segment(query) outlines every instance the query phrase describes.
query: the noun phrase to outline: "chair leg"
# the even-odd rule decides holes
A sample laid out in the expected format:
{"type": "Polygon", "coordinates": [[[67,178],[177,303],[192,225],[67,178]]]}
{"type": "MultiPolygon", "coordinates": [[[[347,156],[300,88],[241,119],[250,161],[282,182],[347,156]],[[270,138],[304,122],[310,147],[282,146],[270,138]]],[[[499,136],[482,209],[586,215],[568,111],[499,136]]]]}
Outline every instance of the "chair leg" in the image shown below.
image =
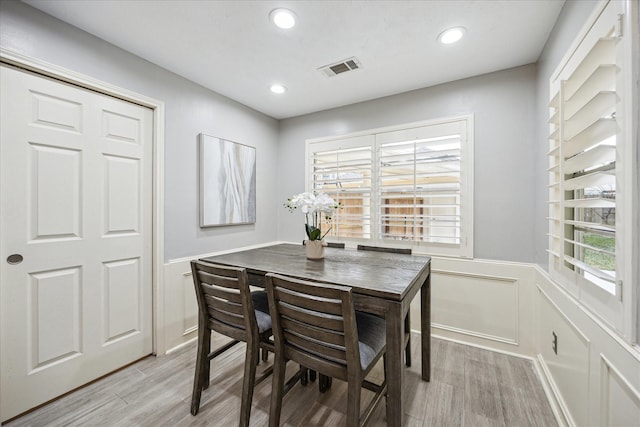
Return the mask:
{"type": "Polygon", "coordinates": [[[208,388],[210,384],[210,362],[209,355],[211,351],[211,330],[204,328],[208,330],[205,332],[206,336],[204,340],[204,345],[203,356],[209,361],[203,367],[204,371],[203,378],[204,376],[203,390],[208,388]]]}
{"type": "MultiPolygon", "coordinates": [[[[383,355],[383,367],[384,383],[387,383],[388,378],[387,377],[387,366],[386,351],[383,355]]],[[[387,392],[384,393],[385,405],[385,409],[387,405],[387,392]]]]}
{"type": "Polygon", "coordinates": [[[361,383],[354,378],[348,382],[347,407],[347,413],[346,426],[360,426],[360,407],[361,387],[361,383]]]}
{"type": "Polygon", "coordinates": [[[262,361],[265,362],[268,360],[268,356],[269,354],[268,350],[267,350],[263,348],[261,351],[262,351],[262,361]]]}
{"type": "Polygon", "coordinates": [[[330,376],[322,375],[324,374],[319,374],[319,379],[318,384],[320,393],[323,393],[330,389],[332,384],[332,379],[330,376]]]}
{"type": "Polygon", "coordinates": [[[273,364],[274,368],[273,372],[272,389],[269,420],[269,427],[279,427],[280,421],[282,403],[284,391],[285,373],[286,364],[283,356],[278,356],[278,351],[274,355],[274,360],[273,364]]]}
{"type": "Polygon", "coordinates": [[[259,362],[260,355],[259,351],[258,342],[252,343],[248,342],[246,350],[244,372],[241,409],[240,418],[240,427],[248,427],[251,411],[252,400],[256,377],[256,369],[259,362]]]}
{"type": "Polygon", "coordinates": [[[300,382],[302,386],[306,386],[308,383],[309,376],[310,372],[307,368],[301,366],[300,369],[301,376],[300,377],[300,382]]]}
{"type": "Polygon", "coordinates": [[[198,335],[198,344],[196,361],[191,406],[191,414],[195,416],[198,413],[200,404],[202,390],[208,386],[209,380],[209,368],[210,362],[208,358],[211,334],[208,328],[201,326],[200,325],[198,335]]]}

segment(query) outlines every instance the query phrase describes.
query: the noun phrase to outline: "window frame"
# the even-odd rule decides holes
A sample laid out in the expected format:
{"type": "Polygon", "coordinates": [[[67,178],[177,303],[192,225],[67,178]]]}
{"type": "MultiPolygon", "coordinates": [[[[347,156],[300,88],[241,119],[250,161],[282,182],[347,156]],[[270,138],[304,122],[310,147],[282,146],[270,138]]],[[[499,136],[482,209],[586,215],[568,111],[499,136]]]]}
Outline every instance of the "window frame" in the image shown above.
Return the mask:
{"type": "MultiPolygon", "coordinates": [[[[555,106],[561,122],[565,113],[559,112],[563,101],[557,97],[563,92],[563,82],[570,76],[594,45],[593,41],[605,36],[604,31],[615,22],[615,35],[617,42],[615,49],[615,64],[618,69],[616,77],[616,162],[616,210],[615,233],[616,272],[615,295],[609,293],[574,270],[565,267],[564,258],[565,223],[567,219],[565,205],[564,172],[562,148],[553,148],[553,129],[550,125],[548,182],[549,186],[549,230],[548,234],[549,270],[550,276],[590,313],[631,342],[639,342],[640,330],[636,330],[636,323],[640,324],[637,301],[640,290],[637,283],[639,277],[637,264],[639,228],[637,218],[633,213],[638,210],[638,148],[632,136],[637,135],[638,121],[638,100],[631,96],[620,96],[633,93],[633,76],[638,76],[638,67],[634,63],[638,56],[632,30],[633,18],[638,16],[638,8],[631,3],[603,0],[595,9],[549,79],[549,104],[552,123],[555,106]]],[[[557,146],[563,145],[561,132],[557,146]]]]}
{"type": "Polygon", "coordinates": [[[411,248],[414,253],[473,259],[473,227],[474,223],[473,212],[474,200],[473,196],[474,158],[474,114],[470,114],[408,123],[377,128],[345,134],[327,137],[307,139],[305,146],[305,188],[309,191],[313,191],[313,153],[318,151],[317,147],[322,147],[321,151],[328,151],[332,149],[344,149],[358,145],[359,141],[366,141],[372,147],[371,194],[371,205],[370,222],[371,238],[340,237],[330,236],[328,240],[345,243],[349,246],[359,244],[377,245],[386,247],[411,248]],[[454,122],[461,122],[465,136],[461,136],[460,163],[460,243],[456,244],[382,239],[379,231],[383,226],[380,217],[380,204],[381,198],[379,188],[379,146],[383,143],[376,140],[376,135],[416,128],[447,124],[454,122]]]}

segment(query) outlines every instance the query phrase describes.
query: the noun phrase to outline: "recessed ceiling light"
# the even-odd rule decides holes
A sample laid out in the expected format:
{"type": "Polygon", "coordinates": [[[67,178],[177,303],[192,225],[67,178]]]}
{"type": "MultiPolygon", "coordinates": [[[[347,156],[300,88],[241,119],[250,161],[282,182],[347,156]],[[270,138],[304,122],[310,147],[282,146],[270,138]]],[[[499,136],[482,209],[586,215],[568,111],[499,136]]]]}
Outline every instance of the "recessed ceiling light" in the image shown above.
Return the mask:
{"type": "Polygon", "coordinates": [[[450,44],[454,43],[458,41],[465,35],[466,31],[465,27],[455,27],[446,30],[441,33],[438,37],[438,41],[443,44],[450,44]]]}
{"type": "Polygon", "coordinates": [[[270,20],[278,27],[284,29],[289,29],[293,27],[296,22],[296,18],[295,14],[291,11],[287,9],[280,8],[278,9],[274,9],[270,14],[270,20]]]}
{"type": "Polygon", "coordinates": [[[286,91],[286,87],[280,84],[273,84],[270,86],[270,90],[274,93],[277,94],[281,94],[285,92],[286,91]]]}

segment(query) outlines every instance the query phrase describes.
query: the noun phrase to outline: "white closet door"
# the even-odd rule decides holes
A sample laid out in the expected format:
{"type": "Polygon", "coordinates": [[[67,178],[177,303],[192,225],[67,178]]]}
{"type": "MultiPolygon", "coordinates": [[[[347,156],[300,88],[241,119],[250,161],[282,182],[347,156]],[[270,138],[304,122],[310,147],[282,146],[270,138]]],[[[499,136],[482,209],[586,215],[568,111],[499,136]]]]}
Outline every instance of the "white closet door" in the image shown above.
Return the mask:
{"type": "Polygon", "coordinates": [[[1,109],[0,194],[1,226],[0,230],[2,363],[2,418],[7,419],[82,385],[152,352],[152,113],[150,109],[44,77],[2,66],[0,78],[2,94],[1,109]]]}

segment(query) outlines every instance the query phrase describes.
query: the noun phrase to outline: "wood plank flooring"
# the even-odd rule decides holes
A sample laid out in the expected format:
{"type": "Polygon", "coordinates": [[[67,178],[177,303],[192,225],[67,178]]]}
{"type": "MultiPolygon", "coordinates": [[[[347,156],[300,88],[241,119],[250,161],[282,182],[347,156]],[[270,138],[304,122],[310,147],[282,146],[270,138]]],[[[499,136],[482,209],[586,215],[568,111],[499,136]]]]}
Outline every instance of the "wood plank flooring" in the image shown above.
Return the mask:
{"type": "MultiPolygon", "coordinates": [[[[195,418],[189,414],[196,348],[195,343],[169,355],[158,358],[152,356],[10,422],[7,426],[231,426],[238,425],[244,354],[244,344],[238,345],[212,362],[211,387],[203,392],[199,414],[195,418]]],[[[471,427],[487,426],[526,427],[530,426],[553,427],[557,424],[531,361],[438,339],[432,338],[432,375],[429,383],[420,380],[419,336],[412,338],[413,366],[405,371],[404,405],[406,426],[442,426],[471,427]]],[[[332,389],[320,395],[316,381],[304,387],[298,383],[284,399],[281,422],[282,426],[327,426],[344,425],[346,410],[346,385],[334,379],[332,389]]],[[[267,380],[257,387],[254,393],[251,426],[267,426],[271,381],[267,380]]],[[[371,426],[386,427],[384,401],[376,410],[371,426]]],[[[382,378],[381,363],[369,376],[376,382],[382,378]]],[[[363,408],[373,394],[363,389],[363,408]]],[[[218,334],[214,339],[214,346],[225,341],[218,334]]],[[[259,364],[259,370],[268,366],[268,362],[259,364]]],[[[292,374],[296,368],[291,362],[289,368],[292,374]]]]}

